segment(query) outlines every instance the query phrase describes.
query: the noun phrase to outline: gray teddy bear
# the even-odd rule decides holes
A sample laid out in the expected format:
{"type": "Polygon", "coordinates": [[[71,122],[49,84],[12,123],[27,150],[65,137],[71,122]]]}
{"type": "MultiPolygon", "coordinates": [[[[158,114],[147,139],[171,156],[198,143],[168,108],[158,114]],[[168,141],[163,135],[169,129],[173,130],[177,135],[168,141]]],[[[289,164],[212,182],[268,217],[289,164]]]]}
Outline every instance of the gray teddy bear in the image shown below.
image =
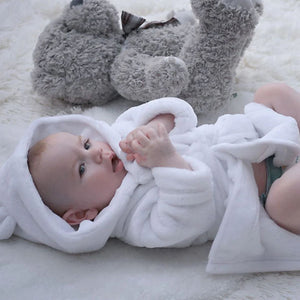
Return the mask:
{"type": "Polygon", "coordinates": [[[197,22],[180,23],[173,19],[164,25],[160,23],[139,28],[131,24],[131,20],[141,24],[144,20],[128,14],[122,19],[130,19],[121,31],[118,13],[113,5],[105,0],[74,0],[65,9],[60,17],[50,23],[41,34],[33,54],[34,64],[32,79],[34,89],[40,94],[49,98],[59,98],[74,104],[84,104],[101,105],[120,95],[129,100],[144,102],[157,98],[169,96],[177,96],[189,102],[197,113],[203,113],[214,110],[230,99],[236,68],[253,35],[255,27],[262,12],[262,0],[191,0],[191,5],[197,22]]]}

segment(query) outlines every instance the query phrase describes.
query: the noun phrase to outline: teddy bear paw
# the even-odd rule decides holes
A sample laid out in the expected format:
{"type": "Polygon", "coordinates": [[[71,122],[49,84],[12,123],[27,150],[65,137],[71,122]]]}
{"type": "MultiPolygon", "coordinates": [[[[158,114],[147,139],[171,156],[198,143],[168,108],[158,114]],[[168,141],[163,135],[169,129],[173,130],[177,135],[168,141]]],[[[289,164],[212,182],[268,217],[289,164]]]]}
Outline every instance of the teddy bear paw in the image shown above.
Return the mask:
{"type": "Polygon", "coordinates": [[[146,71],[146,79],[147,85],[150,91],[153,91],[156,97],[174,96],[179,95],[183,88],[187,86],[189,78],[189,74],[186,66],[184,62],[180,59],[176,57],[171,56],[167,57],[159,58],[154,62],[150,64],[146,71]]]}
{"type": "Polygon", "coordinates": [[[235,8],[244,9],[249,10],[254,7],[253,4],[254,1],[255,3],[255,0],[221,0],[221,4],[222,2],[226,7],[235,8]]]}
{"type": "Polygon", "coordinates": [[[258,12],[261,16],[263,12],[263,5],[262,0],[252,0],[253,5],[255,9],[257,12],[257,14],[258,12]]]}

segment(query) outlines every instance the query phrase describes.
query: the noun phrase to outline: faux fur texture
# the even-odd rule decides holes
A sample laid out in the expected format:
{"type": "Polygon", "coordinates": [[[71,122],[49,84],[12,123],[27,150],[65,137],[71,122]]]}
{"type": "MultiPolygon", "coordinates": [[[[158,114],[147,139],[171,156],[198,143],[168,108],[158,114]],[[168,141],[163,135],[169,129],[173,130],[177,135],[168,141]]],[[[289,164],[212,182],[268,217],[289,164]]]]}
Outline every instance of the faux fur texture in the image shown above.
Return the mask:
{"type": "Polygon", "coordinates": [[[48,25],[40,37],[34,53],[35,68],[32,74],[33,87],[41,94],[49,98],[59,98],[71,103],[101,105],[111,100],[118,94],[129,100],[144,102],[157,98],[169,96],[178,96],[188,101],[197,113],[213,111],[231,98],[232,89],[236,68],[245,49],[249,44],[263,6],[259,0],[233,0],[229,1],[213,0],[191,0],[191,6],[198,21],[194,25],[186,24],[134,31],[125,40],[119,27],[116,8],[105,0],[86,0],[74,2],[67,6],[60,17],[48,25]]]}
{"type": "MultiPolygon", "coordinates": [[[[75,299],[158,300],[221,300],[262,299],[299,299],[300,291],[299,278],[300,272],[279,272],[242,275],[210,276],[205,271],[210,244],[182,249],[144,249],[129,246],[116,240],[111,240],[101,252],[72,256],[17,238],[0,242],[0,284],[1,298],[14,300],[25,299],[75,299]]],[[[0,121],[0,162],[1,166],[8,157],[22,133],[31,121],[41,116],[71,113],[80,113],[112,123],[119,114],[137,103],[119,98],[100,107],[75,106],[58,100],[47,101],[32,90],[29,73],[33,70],[32,53],[39,34],[49,22],[60,15],[64,6],[69,4],[69,0],[0,0],[0,121]]],[[[226,106],[208,114],[199,116],[199,123],[214,122],[220,114],[242,112],[244,104],[250,102],[256,89],[265,83],[283,81],[300,91],[300,21],[300,0],[264,0],[264,12],[256,29],[253,41],[245,52],[238,67],[233,89],[237,96],[232,98],[226,106]]],[[[110,0],[119,11],[124,10],[143,16],[150,20],[164,20],[166,15],[172,10],[189,9],[189,0],[151,0],[147,1],[129,0],[110,0]]]]}

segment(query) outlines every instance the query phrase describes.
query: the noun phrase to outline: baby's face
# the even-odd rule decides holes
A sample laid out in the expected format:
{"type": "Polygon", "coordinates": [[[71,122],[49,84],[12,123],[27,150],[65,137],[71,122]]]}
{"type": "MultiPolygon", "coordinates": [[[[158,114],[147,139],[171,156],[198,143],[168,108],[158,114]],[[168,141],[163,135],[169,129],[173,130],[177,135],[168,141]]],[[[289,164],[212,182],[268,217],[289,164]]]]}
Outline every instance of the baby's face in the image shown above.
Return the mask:
{"type": "Polygon", "coordinates": [[[116,189],[120,186],[122,181],[126,174],[122,161],[118,159],[111,147],[106,143],[88,139],[68,133],[61,132],[53,135],[46,138],[48,145],[45,150],[41,155],[35,180],[39,182],[44,186],[45,184],[50,185],[52,191],[70,199],[74,208],[83,210],[91,208],[95,208],[99,211],[109,204],[115,193],[116,189]]]}

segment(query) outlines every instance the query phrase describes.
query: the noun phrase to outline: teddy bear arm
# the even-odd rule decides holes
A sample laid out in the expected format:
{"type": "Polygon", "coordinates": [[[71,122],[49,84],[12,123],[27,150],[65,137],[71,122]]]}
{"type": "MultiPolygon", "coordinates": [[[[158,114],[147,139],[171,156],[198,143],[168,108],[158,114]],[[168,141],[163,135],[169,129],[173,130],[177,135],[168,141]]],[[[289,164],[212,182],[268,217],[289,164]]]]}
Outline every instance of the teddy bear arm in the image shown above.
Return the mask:
{"type": "Polygon", "coordinates": [[[112,65],[111,72],[111,83],[121,96],[131,100],[145,102],[157,98],[169,96],[177,96],[188,83],[189,77],[185,63],[179,58],[171,56],[152,56],[139,53],[133,49],[123,49],[117,57],[112,65]]]}

